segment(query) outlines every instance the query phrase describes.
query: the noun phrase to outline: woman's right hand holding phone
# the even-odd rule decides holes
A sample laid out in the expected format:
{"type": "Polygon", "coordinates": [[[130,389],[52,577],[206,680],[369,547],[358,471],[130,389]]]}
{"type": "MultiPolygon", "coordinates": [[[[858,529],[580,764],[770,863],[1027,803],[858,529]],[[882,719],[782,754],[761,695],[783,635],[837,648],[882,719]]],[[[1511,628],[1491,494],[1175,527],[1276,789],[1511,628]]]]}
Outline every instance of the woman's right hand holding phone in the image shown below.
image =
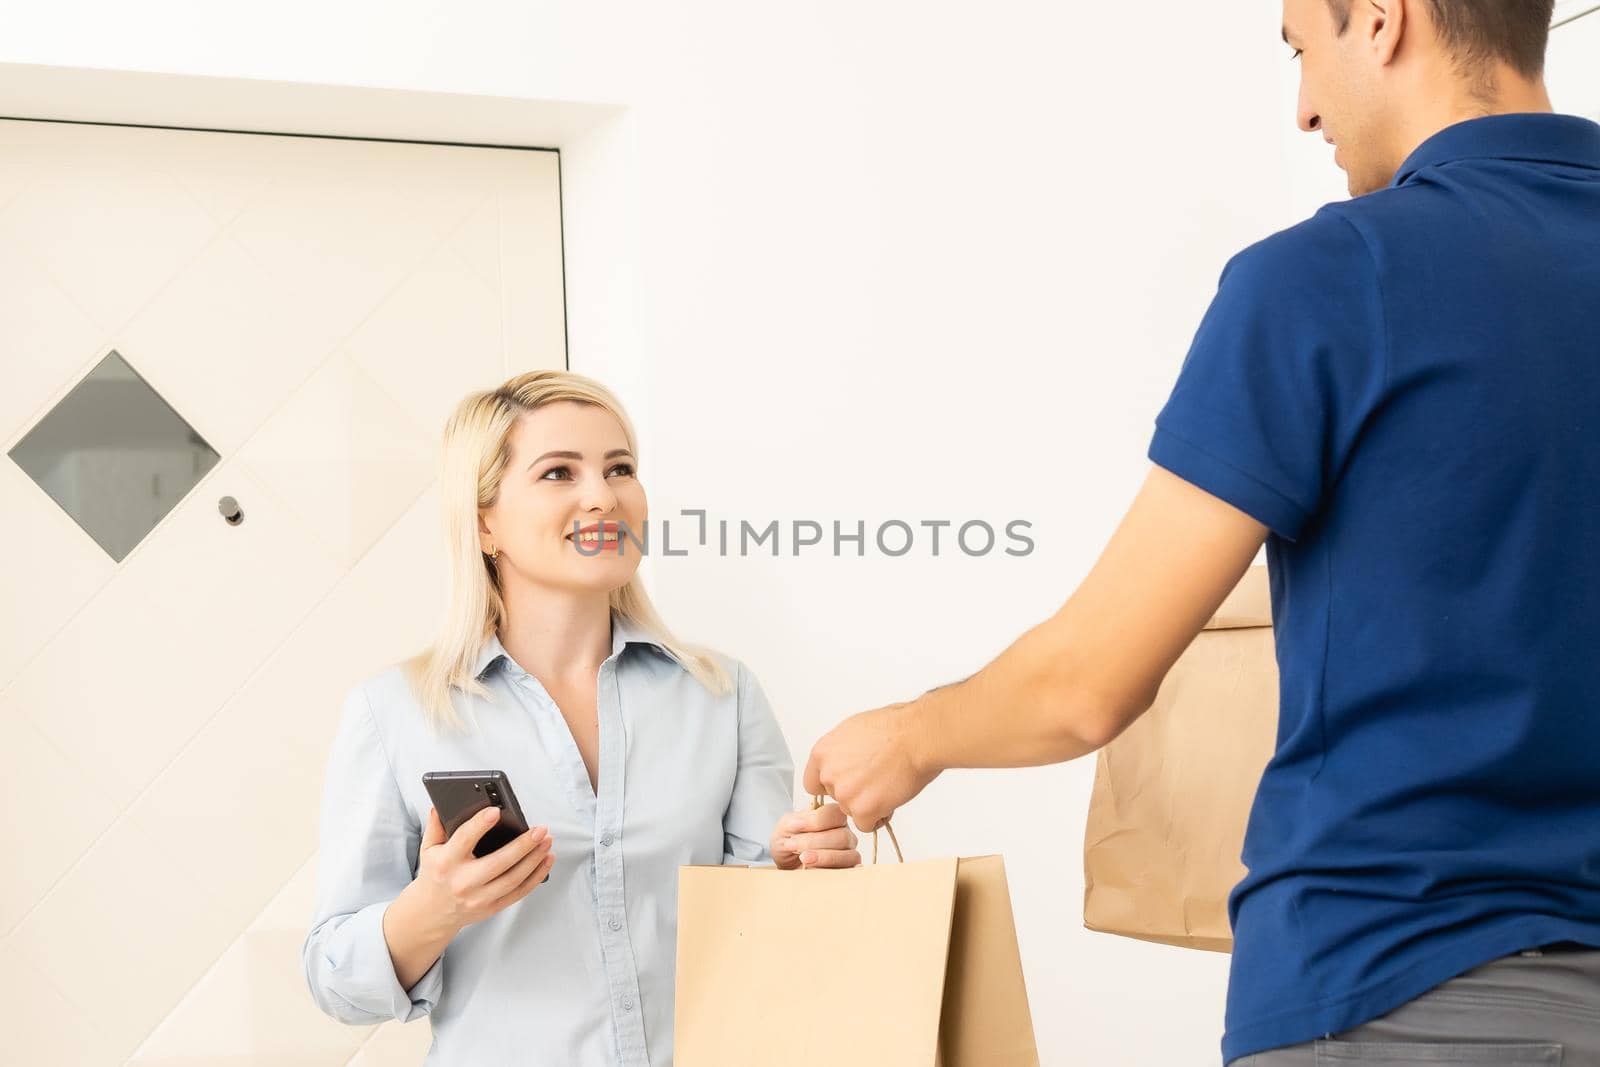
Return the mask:
{"type": "Polygon", "coordinates": [[[545,880],[555,859],[546,827],[537,826],[481,858],[472,853],[479,840],[499,819],[499,808],[490,806],[475,814],[447,839],[436,810],[431,808],[420,846],[417,876],[385,910],[382,927],[401,986],[408,989],[433,965],[456,934],[467,925],[490,917],[527,896],[545,880]]]}
{"type": "Polygon", "coordinates": [[[439,922],[455,931],[493,915],[530,894],[546,878],[553,861],[552,844],[546,827],[536,826],[482,858],[473,854],[478,842],[498,820],[501,809],[491,805],[472,816],[448,840],[436,810],[431,808],[419,851],[419,869],[414,884],[439,922]]]}

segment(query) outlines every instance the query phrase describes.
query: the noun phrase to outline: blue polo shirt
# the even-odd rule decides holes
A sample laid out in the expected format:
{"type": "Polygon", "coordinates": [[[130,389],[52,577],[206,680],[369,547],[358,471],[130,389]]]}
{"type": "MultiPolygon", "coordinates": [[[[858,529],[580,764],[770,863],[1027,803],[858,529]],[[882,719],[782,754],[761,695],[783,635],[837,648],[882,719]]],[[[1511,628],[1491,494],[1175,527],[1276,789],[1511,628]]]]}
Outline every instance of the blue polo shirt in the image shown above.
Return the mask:
{"type": "Polygon", "coordinates": [[[1282,695],[1275,749],[1253,801],[1242,856],[1248,872],[1228,900],[1234,936],[1223,1061],[1353,1028],[1482,963],[1532,945],[1568,939],[1600,947],[1600,125],[1570,115],[1516,114],[1469,119],[1421,143],[1383,191],[1321,208],[1311,219],[1246,249],[1230,260],[1154,432],[1149,458],[1270,527],[1267,550],[1282,695]]]}

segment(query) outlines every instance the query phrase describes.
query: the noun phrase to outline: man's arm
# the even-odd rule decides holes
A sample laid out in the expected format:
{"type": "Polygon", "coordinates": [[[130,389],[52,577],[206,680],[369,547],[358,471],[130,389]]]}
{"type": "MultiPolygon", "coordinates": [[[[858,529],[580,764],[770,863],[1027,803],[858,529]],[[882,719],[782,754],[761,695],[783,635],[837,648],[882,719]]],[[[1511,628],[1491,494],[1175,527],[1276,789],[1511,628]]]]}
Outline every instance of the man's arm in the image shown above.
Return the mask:
{"type": "Polygon", "coordinates": [[[1111,741],[1151,705],[1164,676],[1243,575],[1267,536],[1267,528],[1245,513],[1159,467],[1154,468],[1092,571],[1055,615],[1026,632],[990,664],[965,681],[937,689],[913,701],[857,715],[830,732],[814,748],[804,778],[808,792],[832,795],[863,830],[873,828],[945,769],[964,767],[1017,767],[1063,762],[1089,753],[1111,741]]]}

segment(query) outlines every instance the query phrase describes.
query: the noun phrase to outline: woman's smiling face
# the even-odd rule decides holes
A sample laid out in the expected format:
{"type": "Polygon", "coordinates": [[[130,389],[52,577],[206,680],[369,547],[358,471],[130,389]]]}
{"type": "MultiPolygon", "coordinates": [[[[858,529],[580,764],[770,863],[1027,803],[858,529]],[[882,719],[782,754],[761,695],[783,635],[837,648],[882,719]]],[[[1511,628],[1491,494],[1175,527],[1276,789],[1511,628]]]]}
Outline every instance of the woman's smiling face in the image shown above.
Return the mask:
{"type": "Polygon", "coordinates": [[[638,569],[639,544],[627,540],[627,532],[644,541],[648,505],[623,428],[616,418],[601,407],[569,400],[545,405],[520,417],[509,435],[510,456],[494,506],[480,511],[480,543],[486,554],[501,550],[496,564],[503,582],[514,572],[533,584],[575,592],[609,592],[626,584],[638,569]]]}

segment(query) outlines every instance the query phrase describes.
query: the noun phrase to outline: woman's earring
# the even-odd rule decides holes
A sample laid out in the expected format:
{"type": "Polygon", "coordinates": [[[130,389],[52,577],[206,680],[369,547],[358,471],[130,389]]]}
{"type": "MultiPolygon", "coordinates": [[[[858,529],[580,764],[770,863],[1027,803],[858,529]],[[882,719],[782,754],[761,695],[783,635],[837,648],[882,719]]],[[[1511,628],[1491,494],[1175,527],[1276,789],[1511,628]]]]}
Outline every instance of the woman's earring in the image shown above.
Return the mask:
{"type": "Polygon", "coordinates": [[[491,562],[497,562],[500,551],[497,546],[490,557],[491,562]]]}

